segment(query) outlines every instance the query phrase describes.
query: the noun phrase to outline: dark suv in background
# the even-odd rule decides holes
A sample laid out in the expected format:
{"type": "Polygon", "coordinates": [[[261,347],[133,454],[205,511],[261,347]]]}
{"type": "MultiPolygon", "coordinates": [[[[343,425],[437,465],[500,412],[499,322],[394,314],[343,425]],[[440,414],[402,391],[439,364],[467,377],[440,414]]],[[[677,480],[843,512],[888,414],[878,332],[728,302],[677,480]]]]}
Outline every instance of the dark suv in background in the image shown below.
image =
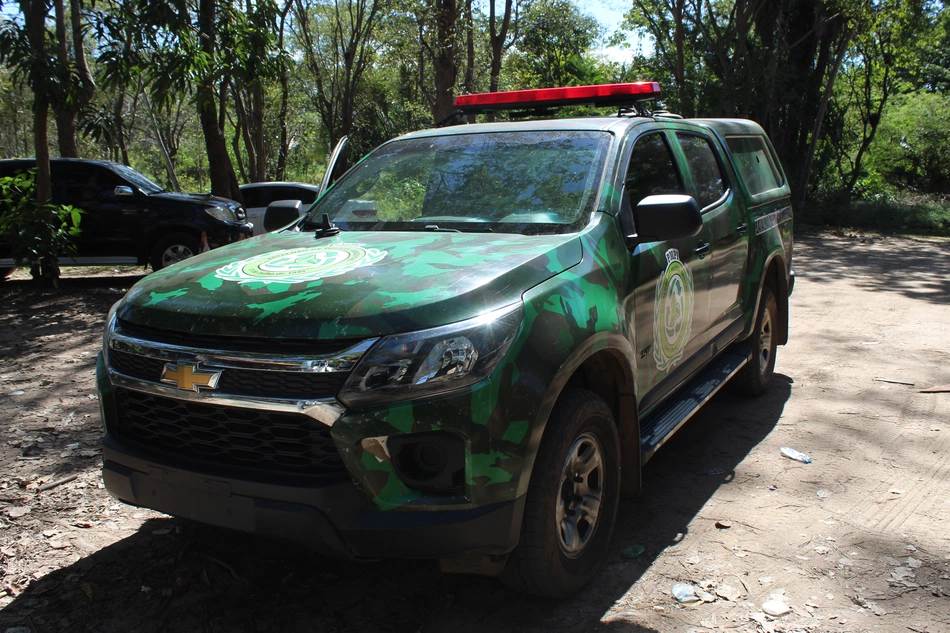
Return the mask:
{"type": "MultiPolygon", "coordinates": [[[[189,194],[169,192],[128,166],[108,161],[54,158],[51,162],[52,203],[76,206],[84,211],[80,226],[81,232],[75,239],[77,251],[74,256],[61,258],[62,265],[150,265],[157,270],[200,252],[206,239],[208,248],[214,248],[251,236],[252,226],[247,222],[244,208],[238,202],[205,194],[189,194]]],[[[36,167],[35,159],[0,160],[0,177],[7,177],[36,167]]],[[[9,273],[16,264],[12,258],[9,237],[0,236],[0,278],[9,273]]],[[[0,202],[0,213],[7,211],[0,202]]]]}

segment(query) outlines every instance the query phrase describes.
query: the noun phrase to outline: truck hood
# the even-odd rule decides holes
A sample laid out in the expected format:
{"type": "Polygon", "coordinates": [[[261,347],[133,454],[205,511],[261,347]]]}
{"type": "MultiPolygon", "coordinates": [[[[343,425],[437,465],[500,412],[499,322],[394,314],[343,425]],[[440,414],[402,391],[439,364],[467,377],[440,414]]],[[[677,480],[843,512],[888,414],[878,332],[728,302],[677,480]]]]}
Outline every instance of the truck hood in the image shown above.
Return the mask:
{"type": "Polygon", "coordinates": [[[178,204],[185,203],[190,203],[205,207],[231,207],[237,204],[235,201],[225,198],[208,194],[174,192],[164,191],[162,192],[149,194],[149,198],[156,199],[178,204]]]}
{"type": "Polygon", "coordinates": [[[523,292],[580,262],[582,250],[576,235],[528,236],[438,232],[347,232],[316,240],[313,233],[272,233],[237,243],[189,259],[150,275],[131,288],[117,311],[118,318],[136,325],[203,335],[291,339],[320,339],[363,338],[416,330],[460,321],[521,300],[523,292]]]}

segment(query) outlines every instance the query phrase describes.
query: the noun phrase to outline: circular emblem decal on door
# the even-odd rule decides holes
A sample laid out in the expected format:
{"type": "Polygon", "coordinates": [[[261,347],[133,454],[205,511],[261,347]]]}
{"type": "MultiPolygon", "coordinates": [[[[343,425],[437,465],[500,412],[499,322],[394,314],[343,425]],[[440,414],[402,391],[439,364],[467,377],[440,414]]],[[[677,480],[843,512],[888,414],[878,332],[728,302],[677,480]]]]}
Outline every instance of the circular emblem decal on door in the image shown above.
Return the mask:
{"type": "Polygon", "coordinates": [[[341,243],[320,247],[316,247],[281,250],[258,255],[226,265],[215,272],[216,278],[241,283],[261,282],[266,283],[303,283],[343,274],[358,268],[375,264],[384,258],[388,253],[377,249],[365,248],[357,244],[341,243]]]}
{"type": "Polygon", "coordinates": [[[682,358],[690,333],[693,316],[694,298],[693,283],[691,271],[679,258],[678,249],[668,249],[665,254],[667,266],[657,283],[654,310],[654,333],[653,355],[659,371],[666,371],[682,358]]]}

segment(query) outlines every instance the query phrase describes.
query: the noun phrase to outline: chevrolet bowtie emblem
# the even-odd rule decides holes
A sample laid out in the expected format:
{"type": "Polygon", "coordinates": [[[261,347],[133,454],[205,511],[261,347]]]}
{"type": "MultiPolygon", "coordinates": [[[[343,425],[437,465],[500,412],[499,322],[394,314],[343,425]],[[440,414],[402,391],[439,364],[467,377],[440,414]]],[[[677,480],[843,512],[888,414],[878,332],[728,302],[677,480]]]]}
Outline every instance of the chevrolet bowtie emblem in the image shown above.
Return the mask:
{"type": "Polygon", "coordinates": [[[200,392],[200,388],[215,389],[223,371],[209,371],[200,369],[197,363],[168,363],[164,366],[161,378],[162,382],[176,385],[179,389],[200,392]]]}

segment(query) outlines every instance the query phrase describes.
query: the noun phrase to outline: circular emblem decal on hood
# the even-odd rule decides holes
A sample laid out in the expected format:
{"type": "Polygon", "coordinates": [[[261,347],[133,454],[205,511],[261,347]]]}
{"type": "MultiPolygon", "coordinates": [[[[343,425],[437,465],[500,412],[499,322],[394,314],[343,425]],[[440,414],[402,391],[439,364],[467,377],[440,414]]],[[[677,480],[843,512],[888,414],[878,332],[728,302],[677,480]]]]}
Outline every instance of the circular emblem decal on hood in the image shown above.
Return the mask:
{"type": "Polygon", "coordinates": [[[289,249],[265,253],[232,263],[218,269],[214,274],[220,279],[241,283],[303,283],[343,274],[358,268],[375,264],[386,256],[388,252],[347,243],[340,243],[321,247],[289,249]]]}

